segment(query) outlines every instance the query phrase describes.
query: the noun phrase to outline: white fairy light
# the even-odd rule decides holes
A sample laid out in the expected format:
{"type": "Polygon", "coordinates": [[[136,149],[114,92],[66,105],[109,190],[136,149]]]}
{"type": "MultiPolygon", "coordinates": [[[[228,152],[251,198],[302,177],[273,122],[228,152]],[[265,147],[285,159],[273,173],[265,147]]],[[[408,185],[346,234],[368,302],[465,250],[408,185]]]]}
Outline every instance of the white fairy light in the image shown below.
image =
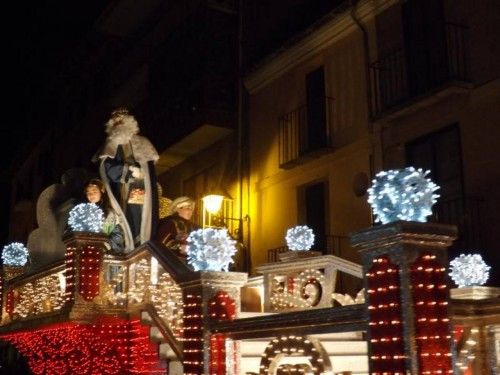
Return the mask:
{"type": "Polygon", "coordinates": [[[220,229],[206,228],[191,232],[187,239],[187,261],[196,271],[200,270],[205,271],[228,271],[229,264],[233,262],[232,258],[236,252],[235,242],[228,234],[227,229],[220,229]]]}
{"type": "Polygon", "coordinates": [[[90,232],[96,233],[101,232],[102,228],[103,220],[104,215],[102,209],[93,203],[83,203],[77,205],[70,211],[69,215],[68,224],[73,231],[90,232]]]}
{"type": "Polygon", "coordinates": [[[450,270],[449,274],[454,282],[456,283],[459,288],[477,285],[482,285],[486,283],[489,277],[489,271],[491,267],[487,265],[479,254],[470,254],[466,255],[462,254],[450,262],[450,270]]]}
{"type": "Polygon", "coordinates": [[[28,257],[28,251],[26,247],[21,243],[17,242],[13,242],[5,246],[2,251],[2,259],[4,265],[13,266],[23,266],[27,263],[28,257]]]}
{"type": "Polygon", "coordinates": [[[431,172],[409,167],[404,169],[384,171],[378,173],[372,183],[372,187],[368,190],[369,196],[368,200],[376,217],[376,221],[384,224],[400,220],[423,222],[427,221],[426,217],[432,214],[432,207],[439,195],[434,193],[439,187],[426,176],[431,172]]]}
{"type": "Polygon", "coordinates": [[[297,226],[288,229],[285,237],[287,244],[288,248],[293,251],[306,251],[310,249],[314,243],[315,237],[313,231],[309,227],[305,226],[297,226]]]}

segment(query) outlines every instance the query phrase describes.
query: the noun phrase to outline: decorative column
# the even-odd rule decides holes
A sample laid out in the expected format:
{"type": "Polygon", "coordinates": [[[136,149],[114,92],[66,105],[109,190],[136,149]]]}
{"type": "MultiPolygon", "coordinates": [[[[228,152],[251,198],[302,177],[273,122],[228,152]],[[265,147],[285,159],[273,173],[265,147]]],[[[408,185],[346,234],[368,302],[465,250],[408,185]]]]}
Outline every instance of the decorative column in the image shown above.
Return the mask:
{"type": "Polygon", "coordinates": [[[366,299],[369,313],[369,335],[370,375],[390,374],[453,374],[452,355],[452,341],[448,310],[449,292],[446,279],[447,249],[456,237],[456,227],[442,224],[398,221],[351,234],[351,242],[354,247],[358,248],[362,258],[366,299]]]}
{"type": "Polygon", "coordinates": [[[94,316],[97,311],[94,299],[100,294],[100,289],[103,285],[102,274],[101,270],[102,266],[103,255],[106,249],[105,244],[108,240],[107,236],[100,233],[77,232],[67,234],[63,239],[66,245],[65,266],[66,292],[66,303],[73,303],[70,318],[76,320],[85,320],[94,316]]]}
{"type": "Polygon", "coordinates": [[[457,345],[457,359],[456,364],[463,374],[497,375],[498,364],[500,360],[497,349],[500,342],[500,288],[485,286],[471,286],[451,289],[451,306],[453,323],[457,345]]]}
{"type": "Polygon", "coordinates": [[[231,320],[237,317],[240,311],[240,290],[247,280],[247,274],[234,272],[199,271],[193,274],[194,278],[178,283],[183,291],[184,305],[184,358],[183,363],[185,375],[214,374],[239,374],[239,351],[237,343],[231,341],[222,335],[211,335],[209,328],[211,323],[218,320],[231,320]]]}

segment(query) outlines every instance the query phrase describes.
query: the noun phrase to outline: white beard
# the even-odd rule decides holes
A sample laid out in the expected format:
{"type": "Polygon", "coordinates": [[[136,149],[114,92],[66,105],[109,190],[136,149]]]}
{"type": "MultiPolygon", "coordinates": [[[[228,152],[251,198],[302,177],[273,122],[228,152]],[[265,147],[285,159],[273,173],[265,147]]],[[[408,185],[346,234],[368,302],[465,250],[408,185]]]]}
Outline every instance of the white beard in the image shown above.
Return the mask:
{"type": "Polygon", "coordinates": [[[109,139],[118,144],[125,144],[129,142],[133,136],[137,134],[139,130],[138,124],[134,117],[129,115],[127,115],[122,117],[114,119],[109,120],[106,124],[106,131],[109,139]]]}

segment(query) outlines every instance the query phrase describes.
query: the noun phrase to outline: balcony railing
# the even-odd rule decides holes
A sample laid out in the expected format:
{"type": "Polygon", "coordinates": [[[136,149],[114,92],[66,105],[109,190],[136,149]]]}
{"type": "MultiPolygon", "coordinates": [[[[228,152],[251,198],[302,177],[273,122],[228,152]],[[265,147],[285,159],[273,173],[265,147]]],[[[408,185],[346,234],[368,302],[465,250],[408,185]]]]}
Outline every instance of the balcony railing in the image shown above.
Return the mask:
{"type": "MultiPolygon", "coordinates": [[[[416,97],[422,95],[451,81],[468,81],[468,72],[466,46],[467,29],[465,26],[446,22],[443,47],[447,50],[441,51],[443,57],[427,56],[425,63],[418,65],[408,56],[408,52],[401,48],[390,53],[371,64],[372,92],[372,111],[374,116],[378,117],[383,113],[416,97]]],[[[435,54],[436,50],[431,52],[435,54]]]]}
{"type": "Polygon", "coordinates": [[[323,97],[318,99],[319,102],[314,105],[314,101],[311,102],[311,106],[303,105],[294,110],[283,115],[279,119],[279,162],[280,168],[289,168],[304,161],[306,157],[319,154],[331,147],[331,139],[330,134],[333,127],[334,103],[334,99],[329,97],[323,97]],[[318,109],[324,109],[320,114],[318,109]]]}
{"type": "MultiPolygon", "coordinates": [[[[349,239],[346,235],[325,235],[325,240],[321,242],[326,244],[326,248],[322,249],[313,249],[321,252],[326,255],[334,255],[339,257],[343,257],[347,249],[350,248],[349,239]]],[[[279,254],[288,251],[288,247],[286,245],[267,250],[267,260],[269,263],[278,262],[279,260],[279,254]]]]}

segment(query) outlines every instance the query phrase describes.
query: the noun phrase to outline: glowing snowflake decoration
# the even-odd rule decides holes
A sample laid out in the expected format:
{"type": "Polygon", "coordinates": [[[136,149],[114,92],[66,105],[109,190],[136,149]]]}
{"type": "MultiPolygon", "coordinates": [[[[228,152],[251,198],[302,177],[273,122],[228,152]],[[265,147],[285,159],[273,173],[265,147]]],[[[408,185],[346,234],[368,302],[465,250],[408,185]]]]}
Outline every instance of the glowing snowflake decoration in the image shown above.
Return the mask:
{"type": "Polygon", "coordinates": [[[368,200],[376,217],[376,221],[384,224],[400,220],[423,222],[427,221],[426,217],[432,214],[432,207],[439,195],[434,193],[439,187],[426,176],[431,172],[409,167],[404,169],[384,171],[380,172],[372,182],[372,187],[368,190],[369,196],[368,200]]]}
{"type": "Polygon", "coordinates": [[[92,232],[97,233],[101,231],[103,222],[103,211],[96,204],[92,203],[84,203],[76,205],[70,212],[69,215],[68,223],[73,231],[92,232]]]}
{"type": "Polygon", "coordinates": [[[28,251],[26,247],[21,243],[17,242],[13,242],[3,247],[2,256],[3,264],[10,266],[23,266],[27,263],[28,257],[28,251]]]}
{"type": "Polygon", "coordinates": [[[187,239],[187,262],[193,267],[195,271],[228,271],[228,265],[233,262],[232,258],[236,252],[235,242],[228,234],[227,229],[220,229],[206,228],[191,232],[187,239]]]}
{"type": "Polygon", "coordinates": [[[470,254],[466,255],[462,254],[450,262],[450,270],[449,274],[454,282],[456,283],[459,288],[464,287],[478,285],[482,285],[487,282],[489,275],[489,271],[491,267],[487,265],[479,254],[470,254]]]}
{"type": "Polygon", "coordinates": [[[313,231],[309,227],[305,226],[297,226],[288,229],[285,237],[288,248],[293,251],[305,251],[309,250],[313,246],[315,237],[313,231]]]}

